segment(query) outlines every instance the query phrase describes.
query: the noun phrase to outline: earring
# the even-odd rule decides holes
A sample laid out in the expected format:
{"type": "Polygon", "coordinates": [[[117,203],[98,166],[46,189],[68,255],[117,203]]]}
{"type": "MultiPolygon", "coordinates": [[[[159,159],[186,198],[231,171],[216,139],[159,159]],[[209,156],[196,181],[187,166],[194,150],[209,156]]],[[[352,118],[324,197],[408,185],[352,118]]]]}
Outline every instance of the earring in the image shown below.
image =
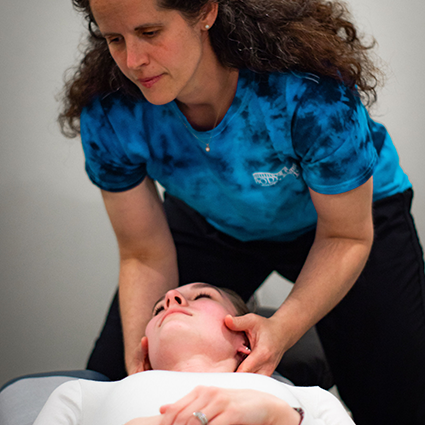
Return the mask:
{"type": "Polygon", "coordinates": [[[210,27],[207,23],[207,25],[205,25],[205,29],[207,30],[211,28],[210,27]]]}

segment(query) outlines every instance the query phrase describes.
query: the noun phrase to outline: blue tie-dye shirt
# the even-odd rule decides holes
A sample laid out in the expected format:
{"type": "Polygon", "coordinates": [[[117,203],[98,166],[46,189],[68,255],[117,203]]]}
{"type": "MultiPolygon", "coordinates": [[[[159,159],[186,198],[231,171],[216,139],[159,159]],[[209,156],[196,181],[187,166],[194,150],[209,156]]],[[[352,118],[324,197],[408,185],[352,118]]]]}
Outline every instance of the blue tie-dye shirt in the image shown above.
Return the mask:
{"type": "Polygon", "coordinates": [[[374,201],[410,188],[410,182],[399,165],[397,152],[385,128],[371,120],[359,97],[343,85],[332,79],[299,73],[276,73],[260,76],[244,69],[240,73],[236,95],[230,108],[221,123],[211,131],[201,132],[194,130],[174,102],[159,106],[151,104],[144,100],[130,100],[119,92],[95,99],[83,112],[81,118],[81,135],[86,158],[86,170],[91,180],[102,189],[109,191],[125,191],[138,185],[148,175],[162,184],[169,193],[181,199],[205,217],[208,222],[218,229],[240,240],[291,240],[313,228],[318,219],[307,188],[323,194],[337,194],[357,188],[374,175],[374,201]],[[207,143],[211,147],[209,152],[205,150],[207,143]]]}

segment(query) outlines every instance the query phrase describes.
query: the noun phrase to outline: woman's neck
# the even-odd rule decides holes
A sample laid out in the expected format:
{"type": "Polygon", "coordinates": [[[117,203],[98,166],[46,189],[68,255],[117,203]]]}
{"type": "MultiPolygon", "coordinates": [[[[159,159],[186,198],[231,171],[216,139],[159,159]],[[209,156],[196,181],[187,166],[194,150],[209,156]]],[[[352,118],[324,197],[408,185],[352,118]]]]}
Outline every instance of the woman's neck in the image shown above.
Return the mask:
{"type": "Polygon", "coordinates": [[[190,98],[184,99],[184,102],[178,99],[176,101],[178,107],[185,116],[194,129],[201,131],[206,131],[215,128],[222,120],[226,114],[232,103],[236,93],[239,71],[234,69],[224,68],[220,66],[214,75],[206,76],[204,84],[198,87],[196,94],[190,98]]]}

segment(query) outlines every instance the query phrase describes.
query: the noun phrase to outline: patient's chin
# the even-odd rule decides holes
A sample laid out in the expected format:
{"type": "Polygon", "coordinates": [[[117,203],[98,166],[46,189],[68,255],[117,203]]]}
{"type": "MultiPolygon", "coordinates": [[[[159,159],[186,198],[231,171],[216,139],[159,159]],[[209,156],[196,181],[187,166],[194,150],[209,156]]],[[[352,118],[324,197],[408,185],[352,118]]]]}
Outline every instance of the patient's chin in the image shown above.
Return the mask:
{"type": "Polygon", "coordinates": [[[222,322],[213,320],[207,322],[203,321],[194,321],[192,317],[182,314],[171,314],[163,320],[159,326],[151,326],[146,332],[149,342],[149,355],[151,364],[153,369],[168,370],[175,370],[175,364],[182,365],[186,361],[192,360],[198,356],[198,358],[209,359],[212,364],[230,359],[235,359],[236,347],[244,342],[241,333],[232,332],[227,329],[222,322]]]}

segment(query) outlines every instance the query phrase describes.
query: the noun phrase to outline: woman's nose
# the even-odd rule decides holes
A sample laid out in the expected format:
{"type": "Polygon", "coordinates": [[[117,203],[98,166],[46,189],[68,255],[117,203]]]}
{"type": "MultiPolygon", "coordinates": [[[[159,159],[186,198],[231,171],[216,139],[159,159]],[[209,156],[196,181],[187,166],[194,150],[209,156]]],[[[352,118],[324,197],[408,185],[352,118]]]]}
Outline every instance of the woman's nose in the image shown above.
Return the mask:
{"type": "Polygon", "coordinates": [[[141,41],[136,39],[137,40],[131,40],[127,42],[126,49],[127,57],[126,55],[127,68],[135,70],[148,63],[148,56],[145,47],[141,41]]]}
{"type": "Polygon", "coordinates": [[[167,292],[165,298],[165,304],[166,308],[170,308],[174,305],[188,306],[188,303],[184,296],[177,290],[174,289],[167,292]]]}

